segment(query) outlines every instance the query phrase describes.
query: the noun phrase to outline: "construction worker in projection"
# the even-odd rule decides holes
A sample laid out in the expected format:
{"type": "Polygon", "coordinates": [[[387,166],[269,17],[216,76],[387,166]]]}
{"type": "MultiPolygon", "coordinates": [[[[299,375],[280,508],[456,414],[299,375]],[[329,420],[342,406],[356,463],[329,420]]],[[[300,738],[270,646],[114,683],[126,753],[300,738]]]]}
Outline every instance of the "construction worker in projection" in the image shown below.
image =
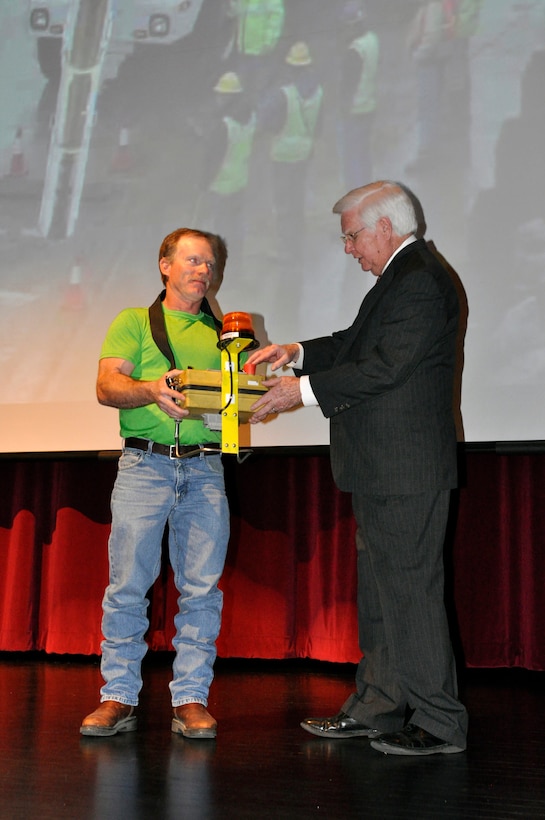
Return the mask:
{"type": "Polygon", "coordinates": [[[241,267],[244,239],[246,189],[249,179],[249,164],[256,127],[256,115],[243,89],[238,75],[233,72],[227,72],[220,77],[214,88],[215,104],[212,123],[201,132],[204,140],[203,165],[204,188],[207,192],[204,214],[211,222],[211,228],[220,230],[228,238],[230,262],[234,270],[241,267]]]}
{"type": "Polygon", "coordinates": [[[228,13],[234,22],[232,50],[234,58],[234,67],[242,82],[247,93],[254,96],[260,93],[271,79],[275,65],[274,53],[283,31],[285,15],[284,0],[229,0],[228,13]]]}
{"type": "Polygon", "coordinates": [[[377,77],[379,62],[379,39],[376,33],[369,28],[368,13],[365,4],[359,0],[350,0],[344,4],[341,13],[339,31],[341,60],[340,65],[338,99],[339,110],[338,125],[340,159],[344,186],[348,189],[364,184],[373,177],[372,140],[374,119],[377,106],[377,77]]]}
{"type": "Polygon", "coordinates": [[[312,66],[312,58],[307,45],[303,42],[297,42],[290,49],[285,60],[285,77],[283,82],[265,98],[258,115],[260,127],[272,134],[270,145],[271,179],[276,219],[276,254],[282,261],[291,265],[299,263],[303,259],[305,227],[305,209],[309,167],[313,154],[316,138],[320,131],[322,116],[323,88],[312,66]]]}
{"type": "Polygon", "coordinates": [[[469,38],[478,31],[481,2],[477,0],[430,0],[420,3],[407,32],[407,47],[414,61],[417,98],[417,115],[416,128],[417,134],[416,157],[406,166],[405,171],[411,175],[433,177],[438,163],[447,162],[461,167],[469,161],[470,145],[469,124],[471,120],[471,76],[469,50],[469,38]]]}

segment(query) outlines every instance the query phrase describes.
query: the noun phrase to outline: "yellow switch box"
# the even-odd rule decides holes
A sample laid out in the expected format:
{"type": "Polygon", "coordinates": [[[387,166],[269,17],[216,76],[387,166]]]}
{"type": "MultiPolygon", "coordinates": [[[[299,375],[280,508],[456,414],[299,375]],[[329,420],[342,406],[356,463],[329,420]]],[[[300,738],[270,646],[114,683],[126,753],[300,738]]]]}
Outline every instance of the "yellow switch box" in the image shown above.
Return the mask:
{"type": "MultiPolygon", "coordinates": [[[[219,414],[228,407],[232,400],[231,393],[222,394],[222,373],[218,370],[204,370],[189,369],[169,378],[169,385],[183,394],[185,398],[184,408],[190,411],[189,418],[200,418],[205,414],[219,414]]],[[[246,423],[251,416],[250,407],[268,390],[262,383],[264,376],[247,374],[243,372],[237,372],[238,386],[238,417],[239,423],[246,423]]]]}

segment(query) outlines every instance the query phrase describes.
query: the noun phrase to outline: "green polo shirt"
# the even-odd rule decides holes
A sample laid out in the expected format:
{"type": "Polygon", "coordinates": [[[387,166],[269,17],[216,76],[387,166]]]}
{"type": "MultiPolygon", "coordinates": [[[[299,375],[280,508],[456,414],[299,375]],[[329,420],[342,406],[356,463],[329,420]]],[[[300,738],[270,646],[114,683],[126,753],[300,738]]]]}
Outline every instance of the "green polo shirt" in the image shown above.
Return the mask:
{"type": "MultiPolygon", "coordinates": [[[[138,380],[154,381],[170,369],[170,365],[153,340],[147,308],[129,308],[122,311],[112,322],[101,349],[100,358],[120,358],[131,362],[135,366],[131,377],[138,380]]],[[[178,369],[220,370],[220,352],[217,346],[218,337],[212,318],[202,312],[196,315],[167,309],[163,308],[168,337],[178,369]]],[[[140,408],[119,410],[120,434],[123,438],[132,437],[141,437],[166,445],[174,444],[175,420],[169,417],[154,403],[140,408]]],[[[221,442],[221,432],[207,429],[201,420],[184,419],[180,426],[180,444],[185,445],[206,442],[221,442]]]]}

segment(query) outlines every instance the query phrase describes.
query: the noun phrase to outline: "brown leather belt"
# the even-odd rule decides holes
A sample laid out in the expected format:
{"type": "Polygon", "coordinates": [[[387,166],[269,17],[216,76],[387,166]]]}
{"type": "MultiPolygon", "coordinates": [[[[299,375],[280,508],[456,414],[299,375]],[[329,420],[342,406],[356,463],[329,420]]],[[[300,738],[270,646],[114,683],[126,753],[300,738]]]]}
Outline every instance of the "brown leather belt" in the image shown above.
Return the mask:
{"type": "Polygon", "coordinates": [[[220,444],[214,442],[189,445],[166,445],[140,438],[130,437],[124,440],[125,446],[131,448],[135,448],[146,452],[150,452],[167,456],[172,459],[181,458],[189,458],[197,456],[213,454],[218,454],[222,453],[220,444]]]}

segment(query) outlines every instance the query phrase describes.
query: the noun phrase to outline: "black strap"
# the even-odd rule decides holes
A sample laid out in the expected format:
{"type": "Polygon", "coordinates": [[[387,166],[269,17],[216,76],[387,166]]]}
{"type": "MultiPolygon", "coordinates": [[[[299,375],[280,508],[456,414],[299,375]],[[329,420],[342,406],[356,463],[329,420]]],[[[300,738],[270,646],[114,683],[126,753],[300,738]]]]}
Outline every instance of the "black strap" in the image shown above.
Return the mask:
{"type": "Polygon", "coordinates": [[[223,327],[223,323],[215,316],[209,303],[206,297],[204,297],[201,304],[201,309],[204,313],[212,318],[214,322],[215,327],[219,337],[221,333],[223,327]]]}
{"type": "MultiPolygon", "coordinates": [[[[173,352],[168,338],[162,305],[167,290],[163,290],[148,309],[152,336],[157,346],[161,352],[170,363],[170,369],[176,369],[176,365],[173,352]]],[[[201,310],[213,319],[219,337],[219,335],[223,324],[215,317],[209,304],[207,299],[203,298],[201,305],[201,310]]]]}
{"type": "Polygon", "coordinates": [[[170,369],[176,369],[176,365],[173,353],[168,339],[162,306],[162,302],[166,294],[166,290],[163,290],[149,308],[149,316],[152,336],[157,346],[161,352],[170,363],[170,369]]]}

